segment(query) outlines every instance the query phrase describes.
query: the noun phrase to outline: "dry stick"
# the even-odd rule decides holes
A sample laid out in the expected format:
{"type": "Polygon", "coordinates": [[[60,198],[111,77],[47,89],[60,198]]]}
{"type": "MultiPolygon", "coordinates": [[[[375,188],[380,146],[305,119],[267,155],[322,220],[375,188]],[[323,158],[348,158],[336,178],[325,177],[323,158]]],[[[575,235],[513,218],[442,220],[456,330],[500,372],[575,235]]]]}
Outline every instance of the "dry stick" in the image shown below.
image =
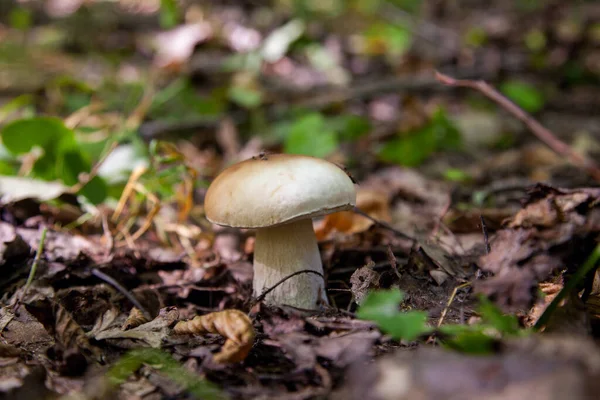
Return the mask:
{"type": "Polygon", "coordinates": [[[489,240],[488,230],[483,217],[484,216],[480,215],[480,221],[482,232],[484,238],[484,242],[486,247],[486,252],[488,255],[491,251],[491,248],[489,240]]]}
{"type": "Polygon", "coordinates": [[[94,267],[91,272],[95,276],[106,282],[116,288],[120,292],[137,308],[141,311],[148,320],[151,320],[152,318],[150,314],[134,296],[124,287],[113,278],[94,267]]]}
{"type": "Polygon", "coordinates": [[[471,285],[470,281],[462,284],[455,287],[445,307],[442,312],[438,321],[437,325],[438,329],[442,324],[449,309],[457,294],[459,290],[470,285],[471,285]]]}
{"type": "Polygon", "coordinates": [[[279,281],[269,288],[263,291],[254,301],[251,305],[254,305],[264,300],[267,295],[280,285],[289,279],[293,277],[301,274],[310,273],[320,276],[324,281],[325,279],[324,275],[317,271],[305,269],[307,270],[303,270],[297,271],[285,277],[279,281]]]}
{"type": "Polygon", "coordinates": [[[79,181],[70,188],[71,193],[76,193],[82,189],[86,185],[96,176],[100,168],[106,160],[111,153],[117,148],[118,142],[114,141],[105,153],[98,162],[94,165],[89,173],[80,174],[79,181]]]}
{"type": "Polygon", "coordinates": [[[575,165],[587,171],[589,175],[600,182],[600,169],[596,163],[577,153],[567,144],[559,139],[549,130],[543,126],[527,113],[483,80],[476,80],[456,79],[436,71],[436,76],[437,80],[446,85],[450,86],[471,88],[477,90],[487,97],[495,102],[526,125],[536,137],[543,142],[556,153],[569,159],[575,165]]]}
{"type": "Polygon", "coordinates": [[[19,299],[15,304],[13,310],[15,310],[21,302],[24,299],[35,276],[41,255],[43,253],[46,236],[47,232],[47,228],[44,226],[41,236],[36,255],[32,264],[29,275],[27,280],[22,294],[19,299]]]}
{"type": "Polygon", "coordinates": [[[359,207],[354,207],[353,212],[362,216],[370,220],[375,223],[375,224],[380,226],[391,231],[397,235],[406,239],[416,242],[417,240],[414,238],[396,229],[389,224],[385,222],[376,219],[366,213],[358,208],[359,207]]]}

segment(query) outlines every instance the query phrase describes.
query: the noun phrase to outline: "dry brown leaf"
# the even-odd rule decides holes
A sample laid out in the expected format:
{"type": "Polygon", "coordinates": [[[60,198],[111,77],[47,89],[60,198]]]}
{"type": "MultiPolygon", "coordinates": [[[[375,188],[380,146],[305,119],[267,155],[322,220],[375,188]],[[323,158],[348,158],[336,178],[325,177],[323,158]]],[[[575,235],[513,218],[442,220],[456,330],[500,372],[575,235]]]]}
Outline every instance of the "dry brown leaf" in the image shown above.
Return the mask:
{"type": "Polygon", "coordinates": [[[143,324],[148,322],[148,319],[143,315],[142,311],[137,308],[138,307],[133,307],[130,312],[129,316],[122,326],[123,330],[131,329],[139,326],[143,324]]]}
{"type": "MultiPolygon", "coordinates": [[[[347,234],[351,234],[365,231],[372,226],[374,222],[362,216],[351,211],[344,211],[333,213],[326,216],[319,227],[317,227],[316,232],[317,238],[320,240],[324,239],[330,233],[335,230],[347,234]]],[[[371,217],[384,222],[390,222],[391,220],[389,205],[390,202],[389,195],[383,191],[370,189],[359,189],[357,192],[356,206],[371,217]]]]}
{"type": "Polygon", "coordinates": [[[223,336],[227,339],[220,351],[214,355],[214,361],[218,363],[233,363],[243,361],[246,357],[252,347],[255,336],[255,332],[251,321],[246,314],[238,310],[230,309],[201,316],[197,316],[190,320],[186,321],[181,321],[176,324],[173,331],[179,334],[188,334],[217,333],[223,336]]]}

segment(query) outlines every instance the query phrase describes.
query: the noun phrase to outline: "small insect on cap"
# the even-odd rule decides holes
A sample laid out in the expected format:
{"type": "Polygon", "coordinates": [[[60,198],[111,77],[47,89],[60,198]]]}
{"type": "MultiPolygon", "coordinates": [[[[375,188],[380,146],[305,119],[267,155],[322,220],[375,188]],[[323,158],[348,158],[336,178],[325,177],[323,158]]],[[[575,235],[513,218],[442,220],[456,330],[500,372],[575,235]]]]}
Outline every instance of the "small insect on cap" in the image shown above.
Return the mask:
{"type": "Polygon", "coordinates": [[[205,198],[205,211],[208,220],[219,225],[243,228],[258,228],[278,225],[305,218],[311,218],[339,211],[352,209],[356,200],[355,188],[351,179],[341,168],[325,160],[306,156],[282,154],[270,154],[252,158],[233,165],[224,170],[210,185],[205,198]]]}

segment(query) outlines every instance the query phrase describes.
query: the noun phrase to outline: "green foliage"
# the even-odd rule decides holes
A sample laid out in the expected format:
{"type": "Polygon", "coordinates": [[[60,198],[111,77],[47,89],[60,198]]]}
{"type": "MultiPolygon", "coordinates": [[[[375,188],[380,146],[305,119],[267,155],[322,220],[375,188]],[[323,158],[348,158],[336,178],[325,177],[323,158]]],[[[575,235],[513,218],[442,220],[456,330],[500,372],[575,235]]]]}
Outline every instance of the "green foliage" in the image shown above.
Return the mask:
{"type": "Polygon", "coordinates": [[[258,90],[253,88],[249,88],[241,86],[232,86],[229,90],[228,95],[230,100],[239,105],[246,108],[251,109],[258,107],[262,102],[262,93],[258,90]]]}
{"type": "Polygon", "coordinates": [[[341,141],[350,141],[355,140],[369,132],[371,127],[367,120],[358,116],[352,115],[345,115],[330,117],[326,117],[320,113],[316,112],[312,112],[298,116],[292,124],[286,124],[279,126],[280,134],[284,139],[284,151],[288,153],[308,155],[316,157],[324,157],[335,151],[338,147],[341,141]]]}
{"type": "Polygon", "coordinates": [[[471,180],[472,178],[468,173],[460,169],[454,168],[449,168],[444,171],[444,178],[449,181],[454,182],[467,182],[471,180]]]}
{"type": "Polygon", "coordinates": [[[387,142],[379,151],[379,157],[382,161],[389,162],[405,166],[415,166],[419,165],[431,155],[437,151],[444,150],[456,150],[460,148],[462,144],[461,134],[450,120],[442,109],[438,109],[433,115],[430,121],[424,126],[412,132],[387,142]]]}
{"type": "Polygon", "coordinates": [[[294,122],[286,139],[284,149],[287,153],[308,155],[318,157],[325,157],[337,149],[338,145],[338,140],[335,132],[327,127],[324,117],[318,113],[312,113],[300,118],[294,122]]]}
{"type": "MultiPolygon", "coordinates": [[[[442,335],[442,343],[446,346],[463,352],[479,354],[491,352],[499,338],[522,335],[528,332],[520,328],[517,318],[512,315],[505,315],[488,299],[481,297],[478,312],[481,318],[481,323],[470,325],[453,324],[440,326],[436,331],[442,335]]],[[[404,297],[402,292],[398,289],[388,290],[374,291],[369,294],[357,312],[357,316],[362,319],[374,321],[382,331],[396,339],[413,340],[435,332],[427,323],[427,312],[415,311],[404,312],[399,310],[399,305],[404,297]]]]}
{"type": "Polygon", "coordinates": [[[541,110],[544,106],[545,100],[542,94],[533,86],[527,83],[513,80],[514,81],[508,81],[502,84],[500,89],[506,96],[527,112],[534,113],[541,110]]]}
{"type": "Polygon", "coordinates": [[[10,11],[9,18],[9,22],[11,27],[17,29],[22,30],[26,30],[31,27],[32,21],[32,16],[31,11],[24,8],[15,8],[10,11]]]}
{"type": "Polygon", "coordinates": [[[213,384],[192,373],[178,362],[170,355],[158,349],[144,348],[140,348],[131,350],[119,359],[109,370],[107,376],[109,383],[116,386],[122,384],[138,370],[143,365],[147,365],[161,372],[174,382],[183,387],[191,394],[198,399],[214,400],[225,399],[228,397],[213,384]]]}
{"type": "MultiPolygon", "coordinates": [[[[90,172],[91,166],[90,161],[77,142],[74,131],[66,127],[60,119],[51,117],[34,117],[14,121],[6,125],[0,133],[4,147],[14,156],[30,153],[36,148],[44,153],[36,160],[31,174],[35,177],[50,181],[59,180],[70,186],[77,183],[80,174],[90,172]]],[[[107,188],[105,183],[100,177],[95,177],[81,189],[81,194],[94,204],[102,202],[106,198],[107,188]]]]}
{"type": "Polygon", "coordinates": [[[423,335],[430,333],[432,330],[427,324],[427,313],[419,311],[399,312],[398,307],[404,296],[402,292],[396,289],[385,291],[378,291],[370,293],[364,301],[357,313],[358,318],[374,321],[381,330],[398,340],[402,339],[410,341],[414,340],[423,335]]]}
{"type": "Polygon", "coordinates": [[[407,28],[401,25],[384,23],[375,23],[364,33],[364,35],[368,42],[372,43],[372,47],[376,49],[380,48],[380,44],[384,44],[385,53],[395,57],[399,57],[409,50],[413,39],[412,32],[407,28]]]}
{"type": "Polygon", "coordinates": [[[177,3],[177,0],[160,0],[160,23],[161,27],[166,28],[172,28],[176,26],[180,19],[180,14],[177,3]]]}
{"type": "Polygon", "coordinates": [[[464,37],[464,41],[466,45],[473,47],[479,47],[485,45],[488,39],[486,31],[480,27],[471,27],[466,33],[464,37]]]}

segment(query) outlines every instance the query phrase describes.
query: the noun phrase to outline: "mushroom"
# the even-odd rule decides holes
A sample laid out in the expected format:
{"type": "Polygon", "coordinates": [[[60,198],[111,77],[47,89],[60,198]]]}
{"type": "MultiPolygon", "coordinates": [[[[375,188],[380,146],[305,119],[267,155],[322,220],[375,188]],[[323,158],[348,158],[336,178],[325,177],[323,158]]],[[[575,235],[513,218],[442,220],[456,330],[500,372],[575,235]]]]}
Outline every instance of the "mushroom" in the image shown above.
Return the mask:
{"type": "Polygon", "coordinates": [[[306,309],[316,309],[320,301],[327,305],[322,263],[312,222],[312,218],[339,211],[352,209],[355,203],[356,195],[353,181],[341,168],[325,160],[306,156],[283,154],[261,155],[233,165],[224,170],[211,184],[205,196],[205,211],[208,221],[219,225],[239,228],[256,229],[254,264],[253,292],[256,297],[297,271],[310,270],[317,273],[302,273],[292,277],[279,285],[265,297],[264,302],[274,305],[284,304],[306,309]]]}

